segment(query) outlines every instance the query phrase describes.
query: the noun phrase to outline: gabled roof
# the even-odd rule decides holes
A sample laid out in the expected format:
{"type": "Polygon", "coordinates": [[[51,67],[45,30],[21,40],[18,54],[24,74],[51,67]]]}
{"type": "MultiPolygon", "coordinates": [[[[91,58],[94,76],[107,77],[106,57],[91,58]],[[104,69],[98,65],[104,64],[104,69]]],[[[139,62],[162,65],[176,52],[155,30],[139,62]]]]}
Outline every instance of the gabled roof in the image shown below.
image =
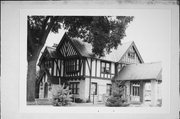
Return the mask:
{"type": "Polygon", "coordinates": [[[145,80],[149,79],[150,81],[150,79],[163,80],[158,78],[162,76],[160,76],[162,71],[161,62],[155,62],[153,63],[134,64],[131,64],[124,67],[118,74],[115,78],[115,80],[145,80]]]}
{"type": "Polygon", "coordinates": [[[56,48],[47,46],[46,48],[51,58],[57,58],[58,56],[56,52],[56,48]]]}
{"type": "MultiPolygon", "coordinates": [[[[140,54],[137,49],[134,42],[133,41],[129,41],[131,42],[123,43],[123,44],[118,46],[117,49],[112,49],[110,53],[105,55],[106,56],[99,58],[101,59],[114,62],[120,62],[120,61],[122,58],[126,53],[131,46],[133,46],[134,47],[139,58],[142,63],[143,61],[143,60],[141,56],[140,55],[140,54]]],[[[82,56],[87,57],[91,57],[93,53],[92,52],[92,45],[86,42],[83,42],[81,39],[75,38],[71,39],[70,39],[78,51],[81,55],[82,56]]]]}
{"type": "MultiPolygon", "coordinates": [[[[137,55],[139,60],[140,60],[140,63],[144,63],[144,62],[135,44],[134,41],[127,42],[126,44],[123,44],[123,45],[127,45],[128,46],[128,49],[124,52],[124,54],[121,56],[120,60],[118,62],[121,62],[122,61],[123,57],[129,51],[130,48],[133,47],[137,55]],[[128,43],[130,43],[128,44],[128,43]]],[[[123,50],[123,48],[118,50],[123,50]]],[[[126,48],[124,48],[125,50],[126,48]]],[[[125,47],[125,46],[124,47],[125,47]]]]}
{"type": "MultiPolygon", "coordinates": [[[[99,58],[101,59],[109,61],[118,62],[120,62],[122,58],[126,53],[131,46],[133,46],[135,48],[136,52],[139,57],[140,61],[143,62],[143,61],[136,47],[134,42],[132,41],[130,41],[118,46],[117,49],[113,49],[112,48],[111,53],[107,54],[103,57],[99,58]]],[[[73,42],[76,47],[82,56],[89,57],[91,57],[93,53],[92,52],[92,45],[88,43],[81,41],[83,40],[77,39],[72,39],[73,42]]]]}
{"type": "Polygon", "coordinates": [[[103,57],[100,59],[108,60],[116,62],[119,62],[130,47],[133,43],[133,41],[128,41],[130,42],[127,42],[123,44],[118,46],[117,49],[113,49],[111,50],[112,52],[108,54],[107,54],[103,57]]]}
{"type": "Polygon", "coordinates": [[[70,40],[72,41],[72,42],[78,51],[81,55],[82,56],[87,57],[91,57],[93,53],[92,52],[92,45],[86,42],[84,42],[80,39],[76,38],[74,38],[70,40]]]}
{"type": "Polygon", "coordinates": [[[43,52],[39,60],[38,65],[40,65],[43,58],[48,56],[50,58],[58,58],[58,55],[56,51],[56,48],[47,46],[46,47],[43,52]]]}
{"type": "MultiPolygon", "coordinates": [[[[131,42],[123,43],[123,44],[118,46],[117,49],[112,49],[110,53],[105,55],[105,56],[100,58],[100,59],[113,62],[120,62],[123,57],[126,53],[130,47],[134,47],[135,50],[141,62],[143,62],[142,58],[141,58],[140,54],[137,49],[135,43],[133,41],[129,41],[131,42]]],[[[59,49],[62,45],[65,40],[69,40],[73,46],[80,56],[87,57],[91,57],[93,56],[92,49],[92,45],[89,43],[85,42],[84,43],[82,39],[76,38],[69,38],[67,34],[65,33],[61,40],[56,49],[59,49]]],[[[53,55],[53,50],[50,49],[50,46],[49,48],[49,52],[51,52],[52,56],[57,56],[55,55],[57,54],[53,55]]],[[[93,57],[96,58],[98,57],[93,57]]]]}

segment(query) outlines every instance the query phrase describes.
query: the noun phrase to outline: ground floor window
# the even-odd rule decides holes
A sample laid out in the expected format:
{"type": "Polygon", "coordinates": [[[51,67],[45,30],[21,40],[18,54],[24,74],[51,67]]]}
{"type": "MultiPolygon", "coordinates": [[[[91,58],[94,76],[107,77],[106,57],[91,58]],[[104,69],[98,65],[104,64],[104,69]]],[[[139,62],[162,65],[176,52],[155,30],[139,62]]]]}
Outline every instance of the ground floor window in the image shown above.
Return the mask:
{"type": "Polygon", "coordinates": [[[92,81],[91,88],[91,93],[95,95],[97,95],[97,83],[93,82],[92,81]]]}
{"type": "Polygon", "coordinates": [[[70,84],[68,85],[70,85],[69,89],[71,90],[71,94],[78,94],[79,92],[79,82],[70,82],[70,84]]]}
{"type": "Polygon", "coordinates": [[[112,85],[111,84],[107,84],[106,89],[107,95],[110,96],[112,91],[112,85]]]}
{"type": "Polygon", "coordinates": [[[140,90],[140,82],[138,81],[136,82],[131,82],[131,95],[136,96],[140,96],[140,92],[139,94],[140,90]]]}

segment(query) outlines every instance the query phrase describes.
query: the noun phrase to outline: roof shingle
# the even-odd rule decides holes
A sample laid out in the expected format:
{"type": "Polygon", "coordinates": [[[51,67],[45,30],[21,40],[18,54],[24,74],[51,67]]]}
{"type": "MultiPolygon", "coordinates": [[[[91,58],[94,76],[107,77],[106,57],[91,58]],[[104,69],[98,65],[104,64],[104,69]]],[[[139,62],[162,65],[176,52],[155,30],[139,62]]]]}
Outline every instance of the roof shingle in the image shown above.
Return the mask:
{"type": "MultiPolygon", "coordinates": [[[[129,41],[131,42],[128,42],[118,46],[117,49],[113,49],[112,48],[111,53],[107,54],[103,57],[99,58],[101,59],[109,61],[117,62],[121,59],[124,54],[133,43],[133,41],[129,41]]],[[[88,57],[92,56],[93,52],[92,54],[92,45],[86,42],[84,42],[80,39],[71,39],[74,45],[78,50],[82,56],[88,57]]]]}
{"type": "Polygon", "coordinates": [[[57,58],[58,56],[56,52],[56,48],[47,46],[48,47],[46,47],[49,54],[51,58],[57,58]]]}
{"type": "Polygon", "coordinates": [[[155,63],[151,63],[135,64],[131,64],[124,67],[118,74],[119,75],[115,77],[115,80],[140,80],[155,79],[162,80],[161,78],[159,79],[157,78],[161,76],[158,75],[161,75],[162,68],[161,66],[161,62],[153,62],[155,63]]]}

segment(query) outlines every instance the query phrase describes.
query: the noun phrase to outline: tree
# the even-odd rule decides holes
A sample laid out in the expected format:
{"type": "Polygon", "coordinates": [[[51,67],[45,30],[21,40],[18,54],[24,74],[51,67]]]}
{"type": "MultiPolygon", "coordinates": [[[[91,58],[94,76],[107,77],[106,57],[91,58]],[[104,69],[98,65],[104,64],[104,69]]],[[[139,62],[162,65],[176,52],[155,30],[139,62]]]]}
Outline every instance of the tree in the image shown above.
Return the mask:
{"type": "Polygon", "coordinates": [[[72,94],[70,94],[71,90],[69,90],[69,86],[66,87],[66,89],[64,83],[63,85],[59,85],[58,88],[57,86],[53,95],[52,105],[57,106],[65,106],[70,104],[71,101],[72,103],[72,94]]]}
{"type": "Polygon", "coordinates": [[[112,95],[109,97],[107,99],[105,104],[107,105],[105,106],[111,106],[115,107],[124,106],[128,106],[129,104],[128,105],[127,100],[128,100],[126,94],[124,94],[125,89],[126,87],[125,85],[126,81],[118,81],[113,79],[112,82],[112,95]]]}
{"type": "Polygon", "coordinates": [[[40,53],[43,47],[50,32],[57,33],[59,29],[63,29],[67,30],[67,35],[70,37],[77,37],[83,39],[83,41],[92,44],[93,49],[92,50],[95,56],[101,57],[110,52],[112,48],[117,48],[118,45],[121,44],[121,39],[125,37],[126,36],[125,31],[129,23],[133,20],[133,16],[119,16],[115,17],[105,16],[28,16],[27,19],[28,33],[27,38],[28,42],[27,53],[28,68],[27,79],[27,101],[34,101],[35,97],[35,85],[39,85],[40,84],[36,84],[36,64],[40,53]]]}

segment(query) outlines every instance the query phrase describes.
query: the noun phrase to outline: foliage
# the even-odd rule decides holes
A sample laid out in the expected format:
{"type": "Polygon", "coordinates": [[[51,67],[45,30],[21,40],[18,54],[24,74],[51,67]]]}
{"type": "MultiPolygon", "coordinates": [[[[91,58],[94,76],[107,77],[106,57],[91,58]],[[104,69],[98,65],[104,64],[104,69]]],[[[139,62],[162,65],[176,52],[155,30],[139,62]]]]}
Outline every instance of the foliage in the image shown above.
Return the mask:
{"type": "Polygon", "coordinates": [[[82,99],[78,98],[72,97],[73,102],[78,103],[82,103],[84,101],[82,99]]]}
{"type": "Polygon", "coordinates": [[[113,82],[112,89],[112,96],[108,97],[107,101],[106,102],[106,106],[111,106],[116,107],[123,106],[127,106],[130,104],[127,103],[127,99],[124,95],[124,89],[125,85],[123,84],[121,83],[123,82],[113,82]]]}
{"type": "Polygon", "coordinates": [[[107,99],[106,104],[106,106],[111,106],[115,107],[124,106],[128,106],[127,102],[126,104],[127,100],[126,98],[115,97],[111,96],[107,99]]]}
{"type": "Polygon", "coordinates": [[[52,105],[53,104],[55,106],[65,106],[69,104],[70,104],[71,101],[72,103],[72,98],[71,100],[72,95],[70,95],[70,92],[69,87],[64,88],[66,87],[63,85],[62,86],[58,86],[53,95],[52,105]]]}
{"type": "Polygon", "coordinates": [[[162,99],[158,99],[157,102],[158,102],[157,106],[161,107],[162,105],[162,99]]]}
{"type": "Polygon", "coordinates": [[[58,29],[66,29],[69,37],[78,37],[84,40],[84,41],[92,44],[93,48],[92,50],[95,55],[100,56],[100,57],[105,55],[105,53],[109,53],[112,48],[117,48],[117,46],[121,43],[121,39],[126,36],[125,31],[127,27],[128,23],[129,23],[133,20],[133,16],[119,16],[115,17],[105,16],[28,16],[28,23],[29,35],[31,35],[31,40],[29,36],[28,39],[28,57],[30,57],[33,55],[34,51],[33,52],[33,47],[37,46],[37,47],[45,43],[46,39],[43,38],[46,38],[50,31],[54,33],[58,33],[58,29]]]}

